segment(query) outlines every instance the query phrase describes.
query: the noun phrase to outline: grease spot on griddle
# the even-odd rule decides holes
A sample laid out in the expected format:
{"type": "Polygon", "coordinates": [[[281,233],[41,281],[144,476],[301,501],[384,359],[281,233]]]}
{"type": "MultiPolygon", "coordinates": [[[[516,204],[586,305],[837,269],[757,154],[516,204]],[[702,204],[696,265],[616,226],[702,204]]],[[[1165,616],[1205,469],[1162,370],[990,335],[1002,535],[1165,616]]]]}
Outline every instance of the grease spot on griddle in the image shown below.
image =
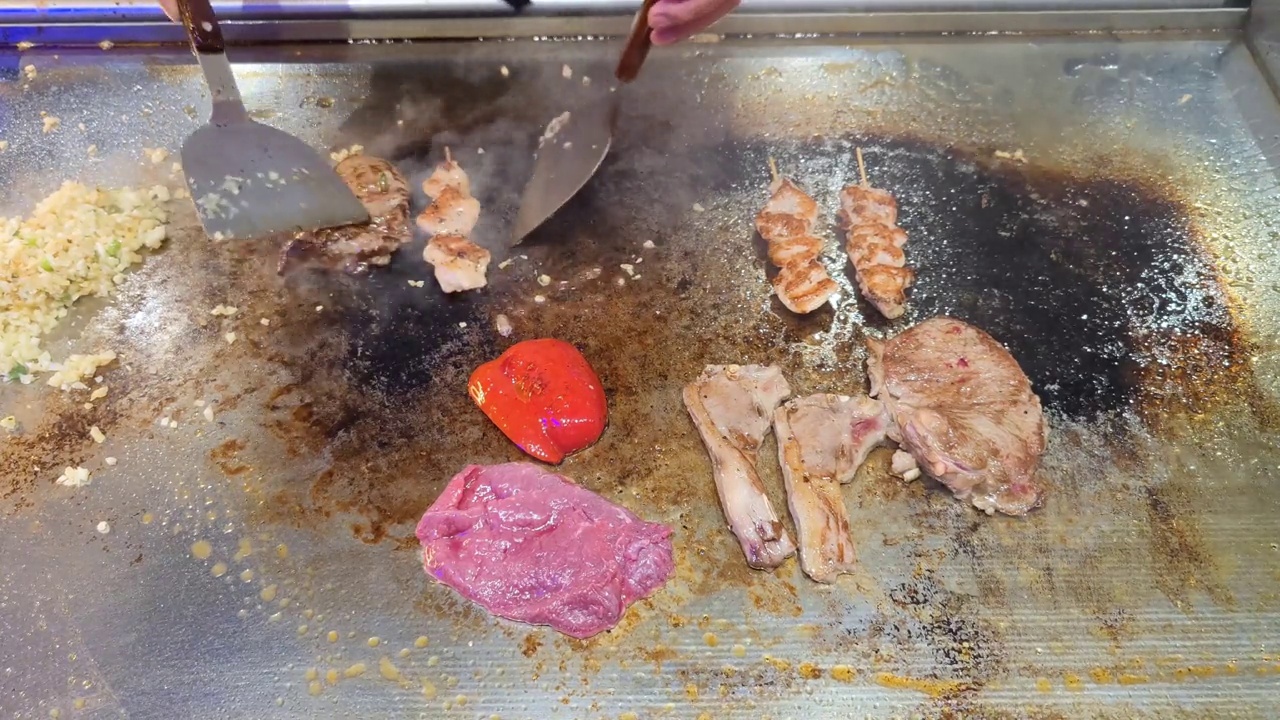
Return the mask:
{"type": "Polygon", "coordinates": [[[1186,612],[1192,610],[1191,597],[1193,588],[1201,590],[1220,606],[1233,607],[1235,603],[1233,595],[1215,575],[1216,563],[1206,544],[1197,519],[1198,515],[1187,492],[1174,483],[1167,483],[1158,487],[1145,488],[1150,533],[1150,547],[1153,563],[1160,571],[1156,576],[1156,585],[1176,607],[1186,612]]]}

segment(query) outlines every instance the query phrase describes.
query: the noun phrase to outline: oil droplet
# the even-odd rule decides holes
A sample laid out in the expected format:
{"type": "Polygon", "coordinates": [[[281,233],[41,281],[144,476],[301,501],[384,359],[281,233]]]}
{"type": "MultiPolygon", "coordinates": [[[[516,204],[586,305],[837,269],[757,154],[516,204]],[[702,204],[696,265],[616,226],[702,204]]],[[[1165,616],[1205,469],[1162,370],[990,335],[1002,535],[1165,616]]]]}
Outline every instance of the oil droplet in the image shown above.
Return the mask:
{"type": "Polygon", "coordinates": [[[228,566],[222,562],[217,562],[211,567],[211,572],[214,577],[221,577],[228,571],[228,566]]]}
{"type": "Polygon", "coordinates": [[[439,657],[434,655],[433,655],[428,658],[427,665],[430,667],[434,667],[438,666],[439,662],[439,657]]]}
{"type": "Polygon", "coordinates": [[[367,645],[371,648],[376,648],[381,642],[380,638],[376,637],[370,637],[367,641],[367,645]]]}
{"type": "Polygon", "coordinates": [[[310,667],[305,671],[304,676],[307,681],[312,681],[318,679],[318,669],[314,667],[310,667]]]}
{"type": "Polygon", "coordinates": [[[309,631],[308,625],[303,624],[298,627],[297,632],[298,635],[304,635],[309,631]]]}
{"type": "Polygon", "coordinates": [[[1144,684],[1149,682],[1149,677],[1145,675],[1123,673],[1118,676],[1118,683],[1122,685],[1131,685],[1144,684]]]}
{"type": "Polygon", "coordinates": [[[697,720],[712,720],[712,717],[710,713],[704,711],[697,716],[697,720]]]}
{"type": "Polygon", "coordinates": [[[806,679],[813,680],[819,679],[822,675],[822,669],[813,663],[809,662],[802,662],[799,666],[798,670],[801,676],[806,679]]]}
{"type": "Polygon", "coordinates": [[[327,638],[328,642],[332,643],[336,643],[339,637],[337,631],[330,630],[327,634],[327,638]]]}
{"type": "Polygon", "coordinates": [[[310,620],[315,616],[314,610],[310,609],[305,609],[302,614],[305,619],[310,620]]]}
{"type": "Polygon", "coordinates": [[[268,616],[268,622],[279,622],[282,618],[282,612],[276,612],[268,616]]]}
{"type": "Polygon", "coordinates": [[[455,697],[454,702],[455,707],[463,707],[467,704],[468,700],[467,696],[459,694],[455,697]]]}
{"type": "Polygon", "coordinates": [[[422,692],[426,700],[436,700],[438,693],[436,686],[428,680],[422,678],[422,692]]]}
{"type": "Polygon", "coordinates": [[[270,602],[275,599],[277,592],[277,584],[272,584],[267,586],[260,591],[260,598],[265,602],[270,602]]]}
{"type": "Polygon", "coordinates": [[[718,638],[714,633],[710,632],[706,632],[703,636],[703,640],[706,645],[710,647],[716,647],[718,644],[718,638]]]}
{"type": "Polygon", "coordinates": [[[253,552],[252,544],[248,538],[241,538],[238,544],[238,548],[234,556],[234,560],[238,562],[251,555],[253,552]]]}
{"type": "Polygon", "coordinates": [[[1049,680],[1046,678],[1041,677],[1036,679],[1036,690],[1042,693],[1048,693],[1052,691],[1052,686],[1049,680]]]}
{"type": "Polygon", "coordinates": [[[50,717],[55,719],[60,718],[61,714],[60,710],[56,708],[52,708],[49,713],[50,717]]]}
{"type": "Polygon", "coordinates": [[[625,712],[619,715],[619,720],[638,720],[638,716],[632,712],[625,712]]]}
{"type": "Polygon", "coordinates": [[[833,679],[846,683],[851,682],[855,679],[856,672],[853,668],[847,665],[837,665],[832,667],[830,673],[833,679]]]}
{"type": "Polygon", "coordinates": [[[276,546],[275,551],[278,558],[284,559],[288,558],[289,554],[289,550],[286,544],[281,543],[276,546]]]}
{"type": "Polygon", "coordinates": [[[344,670],[344,676],[347,678],[355,678],[361,676],[366,672],[367,668],[364,663],[355,663],[344,670]]]}
{"type": "Polygon", "coordinates": [[[337,669],[331,668],[326,671],[325,679],[328,684],[332,686],[338,683],[340,675],[337,669]]]}
{"type": "Polygon", "coordinates": [[[1078,692],[1084,689],[1082,680],[1078,675],[1072,674],[1067,674],[1064,679],[1065,685],[1068,691],[1078,692]]]}
{"type": "Polygon", "coordinates": [[[254,573],[252,569],[246,569],[240,573],[239,577],[243,582],[248,583],[252,581],[254,576],[254,573]]]}
{"type": "Polygon", "coordinates": [[[192,556],[200,560],[204,560],[210,557],[212,553],[212,545],[207,541],[203,540],[199,540],[192,544],[191,549],[192,556]]]}
{"type": "Polygon", "coordinates": [[[404,648],[399,651],[398,656],[401,658],[408,658],[412,652],[408,648],[404,648]]]}
{"type": "Polygon", "coordinates": [[[141,519],[142,524],[149,524],[154,521],[154,516],[149,512],[144,512],[141,519]]]}
{"type": "Polygon", "coordinates": [[[697,700],[699,695],[699,690],[696,684],[690,683],[685,686],[685,693],[688,699],[692,701],[697,700]]]}
{"type": "Polygon", "coordinates": [[[767,663],[771,665],[779,672],[786,672],[790,669],[791,665],[789,661],[782,659],[774,658],[766,654],[763,659],[767,663]]]}
{"type": "Polygon", "coordinates": [[[401,674],[397,667],[392,663],[388,657],[384,656],[379,659],[379,672],[383,678],[397,683],[401,679],[401,674]]]}
{"type": "Polygon", "coordinates": [[[746,649],[744,645],[739,644],[735,644],[732,648],[732,654],[736,657],[745,657],[746,653],[746,649]]]}
{"type": "Polygon", "coordinates": [[[1096,684],[1108,684],[1114,681],[1112,674],[1108,669],[1102,668],[1093,668],[1089,674],[1096,684]]]}
{"type": "Polygon", "coordinates": [[[420,636],[415,640],[414,645],[415,647],[420,649],[428,647],[429,642],[429,638],[426,636],[420,636]]]}
{"type": "Polygon", "coordinates": [[[86,704],[86,700],[82,698],[78,698],[73,701],[73,708],[77,710],[81,710],[85,708],[86,704]]]}
{"type": "Polygon", "coordinates": [[[318,681],[311,681],[308,686],[308,691],[310,695],[315,696],[319,696],[322,692],[323,688],[322,684],[318,681]]]}

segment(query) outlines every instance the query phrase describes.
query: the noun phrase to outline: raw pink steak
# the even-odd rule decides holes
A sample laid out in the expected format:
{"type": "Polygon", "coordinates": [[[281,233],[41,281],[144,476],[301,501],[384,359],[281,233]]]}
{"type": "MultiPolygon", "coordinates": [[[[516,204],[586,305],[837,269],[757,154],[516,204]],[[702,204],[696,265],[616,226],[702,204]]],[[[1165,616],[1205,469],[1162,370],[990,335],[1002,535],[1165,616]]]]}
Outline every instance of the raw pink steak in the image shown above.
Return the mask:
{"type": "Polygon", "coordinates": [[[628,606],[659,588],[671,576],[674,566],[669,527],[640,520],[637,516],[564,478],[529,462],[488,466],[469,466],[452,479],[418,524],[416,534],[422,545],[425,572],[500,617],[532,624],[547,625],[567,635],[583,639],[615,626],[628,606]]]}

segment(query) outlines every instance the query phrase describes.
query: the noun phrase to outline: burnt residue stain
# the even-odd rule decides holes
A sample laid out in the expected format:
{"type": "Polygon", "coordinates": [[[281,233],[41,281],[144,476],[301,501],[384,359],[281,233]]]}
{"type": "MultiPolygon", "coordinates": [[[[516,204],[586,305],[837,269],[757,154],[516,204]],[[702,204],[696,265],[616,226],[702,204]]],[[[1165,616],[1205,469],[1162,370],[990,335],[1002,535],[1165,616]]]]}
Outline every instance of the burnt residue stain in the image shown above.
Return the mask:
{"type": "Polygon", "coordinates": [[[242,475],[252,469],[249,465],[243,464],[236,459],[239,453],[245,449],[246,443],[239,439],[230,439],[222,443],[209,453],[210,458],[220,469],[223,473],[229,477],[242,475]]]}
{"type": "Polygon", "coordinates": [[[1176,484],[1167,483],[1144,489],[1150,532],[1150,553],[1156,570],[1155,583],[1172,604],[1185,612],[1192,610],[1192,591],[1197,589],[1205,593],[1219,606],[1234,607],[1235,603],[1232,593],[1215,577],[1213,570],[1217,565],[1206,544],[1197,520],[1198,514],[1190,495],[1176,484]]]}

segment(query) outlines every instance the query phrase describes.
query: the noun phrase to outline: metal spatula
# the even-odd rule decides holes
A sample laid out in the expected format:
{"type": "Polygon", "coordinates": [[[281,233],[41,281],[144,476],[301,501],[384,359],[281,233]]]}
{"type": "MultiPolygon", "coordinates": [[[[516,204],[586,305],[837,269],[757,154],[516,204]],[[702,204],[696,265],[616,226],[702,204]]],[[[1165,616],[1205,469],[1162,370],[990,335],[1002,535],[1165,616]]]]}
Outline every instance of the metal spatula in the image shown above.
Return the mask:
{"type": "MultiPolygon", "coordinates": [[[[514,244],[518,244],[530,233],[546,221],[584,187],[601,165],[610,148],[618,114],[621,92],[614,92],[605,102],[577,111],[569,112],[569,118],[553,120],[560,127],[553,133],[550,125],[539,150],[532,176],[523,194],[513,233],[514,244]]],[[[652,46],[647,15],[657,0],[645,0],[636,17],[615,73],[616,78],[623,84],[631,82],[638,74],[652,46]]]]}
{"type": "Polygon", "coordinates": [[[211,92],[213,104],[210,120],[186,139],[181,152],[183,170],[204,231],[213,238],[253,238],[299,230],[309,230],[370,221],[366,209],[323,157],[308,145],[283,131],[252,121],[246,111],[226,57],[223,37],[208,0],[178,0],[180,16],[211,92]]]}

